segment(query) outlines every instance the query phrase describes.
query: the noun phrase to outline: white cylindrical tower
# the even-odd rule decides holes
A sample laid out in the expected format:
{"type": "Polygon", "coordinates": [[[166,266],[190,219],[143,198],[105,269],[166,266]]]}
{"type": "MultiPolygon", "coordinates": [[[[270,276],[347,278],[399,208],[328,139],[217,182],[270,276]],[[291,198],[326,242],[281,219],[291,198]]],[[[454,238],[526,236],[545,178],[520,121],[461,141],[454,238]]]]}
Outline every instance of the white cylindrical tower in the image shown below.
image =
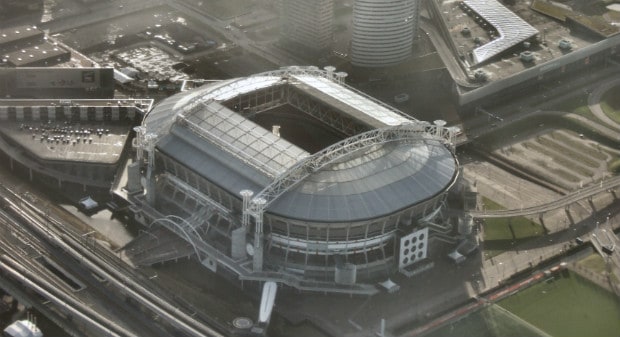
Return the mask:
{"type": "Polygon", "coordinates": [[[353,65],[363,67],[382,67],[395,65],[405,60],[411,56],[412,52],[413,35],[416,28],[418,13],[417,0],[355,0],[353,11],[353,32],[351,50],[351,61],[353,65]]]}

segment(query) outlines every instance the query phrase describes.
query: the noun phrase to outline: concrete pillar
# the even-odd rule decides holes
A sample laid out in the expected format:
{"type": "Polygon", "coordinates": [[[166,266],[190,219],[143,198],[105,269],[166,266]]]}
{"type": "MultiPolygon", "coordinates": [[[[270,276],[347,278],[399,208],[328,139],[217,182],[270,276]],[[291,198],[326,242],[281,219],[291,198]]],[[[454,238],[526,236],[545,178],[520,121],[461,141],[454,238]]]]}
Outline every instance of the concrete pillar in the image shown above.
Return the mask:
{"type": "Polygon", "coordinates": [[[126,190],[130,193],[140,191],[142,188],[140,181],[141,176],[140,175],[140,164],[136,162],[129,165],[127,171],[128,176],[126,190]]]}
{"type": "Polygon", "coordinates": [[[264,207],[267,201],[263,198],[253,199],[252,202],[253,215],[255,218],[255,226],[254,247],[253,266],[253,270],[256,272],[262,271],[263,263],[263,217],[264,207]]]}
{"type": "MultiPolygon", "coordinates": [[[[263,263],[263,250],[261,247],[260,249],[256,249],[254,250],[253,261],[253,270],[254,272],[258,272],[262,271],[263,263]]],[[[259,239],[262,240],[262,234],[259,239]]]]}
{"type": "Polygon", "coordinates": [[[383,337],[385,337],[386,324],[386,320],[383,318],[382,317],[380,327],[380,331],[378,332],[378,336],[383,337]]]}
{"type": "Polygon", "coordinates": [[[113,121],[117,121],[120,120],[120,112],[118,107],[112,107],[112,119],[113,121]]]}
{"type": "Polygon", "coordinates": [[[155,184],[154,178],[150,177],[147,174],[146,182],[146,186],[143,187],[146,191],[146,199],[149,205],[154,206],[156,201],[155,184]]]}
{"type": "Polygon", "coordinates": [[[24,114],[23,107],[16,107],[16,117],[17,121],[23,121],[24,119],[24,114]]]}
{"type": "Polygon", "coordinates": [[[38,121],[42,118],[40,118],[40,113],[41,107],[37,106],[33,106],[32,108],[31,106],[32,114],[32,120],[34,121],[38,121]]]}
{"type": "Polygon", "coordinates": [[[103,121],[103,107],[96,107],[95,110],[95,120],[98,121],[103,121]]]}
{"type": "Polygon", "coordinates": [[[31,168],[27,169],[29,170],[29,179],[32,183],[33,179],[33,172],[31,168]]]}
{"type": "Polygon", "coordinates": [[[246,247],[247,243],[246,236],[247,234],[246,227],[243,226],[236,229],[231,232],[231,257],[236,260],[240,260],[245,259],[246,255],[246,247]]]}

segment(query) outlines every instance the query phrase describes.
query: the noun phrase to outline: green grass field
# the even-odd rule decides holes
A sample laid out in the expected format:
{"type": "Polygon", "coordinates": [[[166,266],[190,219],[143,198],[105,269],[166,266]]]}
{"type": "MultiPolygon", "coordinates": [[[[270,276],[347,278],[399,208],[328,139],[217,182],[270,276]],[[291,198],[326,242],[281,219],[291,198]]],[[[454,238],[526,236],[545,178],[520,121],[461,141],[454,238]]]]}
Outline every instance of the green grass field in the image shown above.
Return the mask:
{"type": "MultiPolygon", "coordinates": [[[[596,253],[592,253],[591,255],[578,261],[578,265],[589,270],[594,273],[604,276],[606,275],[606,263],[600,255],[596,253]]],[[[611,276],[614,281],[618,281],[615,275],[612,274],[611,276]]]]}
{"type": "Polygon", "coordinates": [[[611,119],[620,124],[620,85],[612,88],[608,91],[602,96],[600,105],[602,109],[611,119]]]}
{"type": "Polygon", "coordinates": [[[605,270],[605,262],[600,255],[596,254],[597,253],[592,253],[592,254],[585,258],[579,261],[578,264],[579,265],[590,270],[595,273],[602,274],[605,270]]]}
{"type": "MultiPolygon", "coordinates": [[[[544,234],[543,226],[525,217],[516,217],[511,219],[497,218],[485,219],[483,223],[484,237],[484,253],[486,260],[505,251],[510,250],[523,241],[531,238],[540,236],[544,234]]],[[[490,199],[483,197],[482,200],[486,210],[499,210],[506,208],[490,199]]]]}
{"type": "Polygon", "coordinates": [[[580,337],[584,336],[617,337],[620,331],[620,301],[611,293],[572,272],[567,272],[554,278],[548,279],[505,299],[501,300],[498,304],[521,318],[552,336],[563,337],[580,337]]]}
{"type": "Polygon", "coordinates": [[[617,337],[620,330],[620,302],[612,294],[574,273],[567,271],[533,285],[494,304],[487,306],[456,321],[448,323],[425,335],[425,337],[450,337],[454,336],[477,337],[520,337],[524,336],[579,337],[587,336],[608,337],[617,337]]]}
{"type": "Polygon", "coordinates": [[[545,335],[540,333],[537,329],[526,322],[515,317],[504,309],[495,305],[490,305],[458,321],[446,325],[424,336],[427,337],[513,337],[545,337],[545,335]]]}

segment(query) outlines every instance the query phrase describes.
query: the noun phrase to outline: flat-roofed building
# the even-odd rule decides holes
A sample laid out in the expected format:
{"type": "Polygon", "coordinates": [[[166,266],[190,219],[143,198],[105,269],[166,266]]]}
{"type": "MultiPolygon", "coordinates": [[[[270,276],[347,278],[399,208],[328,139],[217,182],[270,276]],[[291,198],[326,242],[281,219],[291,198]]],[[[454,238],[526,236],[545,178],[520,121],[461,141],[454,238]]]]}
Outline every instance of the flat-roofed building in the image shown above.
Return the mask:
{"type": "Polygon", "coordinates": [[[17,26],[2,28],[0,28],[0,50],[10,48],[15,46],[19,44],[21,45],[30,43],[35,42],[41,42],[44,37],[44,32],[33,26],[21,25],[22,26],[17,26]]]}
{"type": "Polygon", "coordinates": [[[47,42],[31,46],[24,47],[0,56],[8,65],[15,67],[35,67],[40,66],[44,67],[53,66],[70,60],[72,53],[57,45],[47,42]]]}
{"type": "Polygon", "coordinates": [[[115,177],[132,128],[152,106],[152,100],[107,100],[83,99],[79,100],[57,99],[0,99],[0,159],[16,172],[26,173],[31,180],[36,180],[49,186],[64,189],[69,186],[76,186],[83,190],[90,187],[108,192],[115,177]]]}
{"type": "MultiPolygon", "coordinates": [[[[23,67],[21,68],[0,68],[0,91],[4,98],[64,98],[68,99],[91,98],[114,98],[114,68],[51,68],[23,67]]],[[[18,55],[30,55],[20,51],[18,55]]]]}

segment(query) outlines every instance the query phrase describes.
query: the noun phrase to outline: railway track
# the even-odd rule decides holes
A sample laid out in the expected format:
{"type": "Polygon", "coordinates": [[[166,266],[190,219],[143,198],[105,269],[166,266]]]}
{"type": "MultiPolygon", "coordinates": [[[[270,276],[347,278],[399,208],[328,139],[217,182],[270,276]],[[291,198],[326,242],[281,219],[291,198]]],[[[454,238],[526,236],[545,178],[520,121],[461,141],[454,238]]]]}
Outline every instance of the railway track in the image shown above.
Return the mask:
{"type": "MultiPolygon", "coordinates": [[[[23,241],[27,247],[29,243],[38,256],[55,246],[73,258],[76,262],[97,275],[120,293],[134,301],[173,328],[184,335],[189,336],[211,336],[215,337],[224,336],[220,331],[194,318],[193,313],[172,301],[166,300],[169,296],[163,291],[148,285],[143,275],[137,273],[122,261],[112,252],[93,244],[92,247],[87,245],[88,239],[83,237],[83,233],[70,226],[66,226],[61,219],[25,199],[18,193],[5,186],[0,186],[0,194],[4,209],[4,216],[0,216],[0,220],[5,224],[5,228],[23,241]],[[11,222],[23,225],[22,229],[10,226],[11,222]],[[37,238],[38,242],[33,244],[33,238],[37,238]]],[[[11,248],[3,259],[3,267],[16,269],[20,269],[15,260],[8,258],[12,254],[23,255],[18,248],[11,248]]],[[[59,284],[57,280],[39,280],[47,283],[48,288],[62,289],[66,294],[66,286],[59,284]]],[[[23,264],[23,274],[35,267],[31,261],[23,264]]],[[[120,336],[132,336],[131,332],[123,331],[116,329],[120,336]]],[[[14,247],[7,242],[2,242],[3,246],[14,247]]],[[[109,325],[110,330],[114,329],[113,325],[109,325]]]]}

